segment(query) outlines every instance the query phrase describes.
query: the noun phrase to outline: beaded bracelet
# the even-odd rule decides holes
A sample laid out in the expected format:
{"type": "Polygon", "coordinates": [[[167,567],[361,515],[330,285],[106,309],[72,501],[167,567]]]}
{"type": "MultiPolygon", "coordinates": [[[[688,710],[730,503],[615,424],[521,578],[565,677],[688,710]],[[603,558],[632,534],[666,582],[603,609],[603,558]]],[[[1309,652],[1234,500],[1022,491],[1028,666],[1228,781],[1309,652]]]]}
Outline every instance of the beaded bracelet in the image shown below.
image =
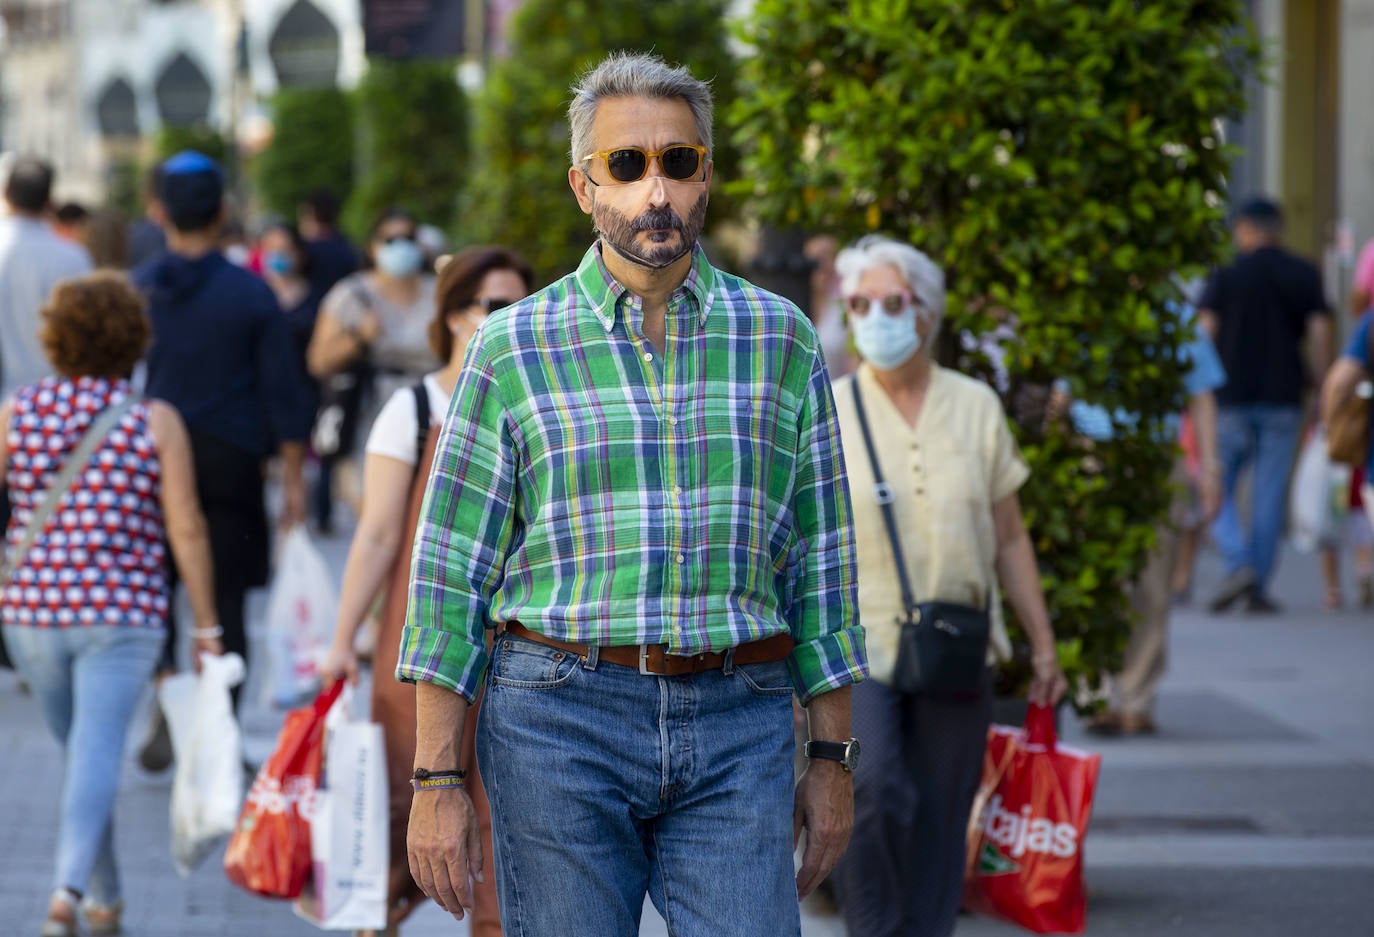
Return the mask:
{"type": "Polygon", "coordinates": [[[221,626],[216,625],[208,628],[201,628],[193,629],[192,634],[193,639],[198,640],[211,640],[221,638],[224,632],[221,626]]]}
{"type": "Polygon", "coordinates": [[[416,770],[412,776],[412,785],[415,792],[445,789],[461,789],[465,787],[466,772],[462,770],[451,771],[433,772],[421,768],[416,770]]]}

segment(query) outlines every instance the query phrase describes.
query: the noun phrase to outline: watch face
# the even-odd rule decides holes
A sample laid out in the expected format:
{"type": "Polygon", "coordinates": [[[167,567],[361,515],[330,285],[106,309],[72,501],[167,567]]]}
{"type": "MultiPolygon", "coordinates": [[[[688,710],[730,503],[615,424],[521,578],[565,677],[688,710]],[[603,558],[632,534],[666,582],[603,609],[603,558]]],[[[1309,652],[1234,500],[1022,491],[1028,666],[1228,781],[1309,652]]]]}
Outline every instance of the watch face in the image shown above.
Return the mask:
{"type": "Polygon", "coordinates": [[[859,763],[860,753],[860,745],[858,739],[852,738],[845,745],[845,755],[843,763],[847,770],[851,772],[856,771],[859,763]]]}

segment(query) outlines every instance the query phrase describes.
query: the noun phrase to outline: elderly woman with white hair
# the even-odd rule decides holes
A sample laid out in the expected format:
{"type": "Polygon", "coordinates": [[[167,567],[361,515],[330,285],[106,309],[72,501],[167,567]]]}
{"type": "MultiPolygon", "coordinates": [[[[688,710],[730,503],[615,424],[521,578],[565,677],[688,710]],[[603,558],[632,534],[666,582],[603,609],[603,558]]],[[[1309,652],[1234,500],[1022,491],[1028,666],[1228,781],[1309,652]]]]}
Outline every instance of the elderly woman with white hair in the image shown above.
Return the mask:
{"type": "Polygon", "coordinates": [[[906,244],[872,235],[838,254],[842,293],[862,366],[835,386],[858,543],[860,621],[864,624],[872,679],[853,690],[853,732],[864,741],[865,763],[855,777],[855,823],[849,849],[832,877],[849,934],[867,937],[942,937],[953,932],[961,899],[967,821],[979,781],[991,706],[990,663],[1010,653],[997,590],[1000,584],[1032,642],[1034,675],[1029,696],[1034,703],[1056,703],[1065,690],[1032,545],[1024,526],[1017,491],[1030,475],[1010,432],[1000,400],[987,385],[935,364],[930,351],[945,307],[944,274],[927,256],[906,244]]]}

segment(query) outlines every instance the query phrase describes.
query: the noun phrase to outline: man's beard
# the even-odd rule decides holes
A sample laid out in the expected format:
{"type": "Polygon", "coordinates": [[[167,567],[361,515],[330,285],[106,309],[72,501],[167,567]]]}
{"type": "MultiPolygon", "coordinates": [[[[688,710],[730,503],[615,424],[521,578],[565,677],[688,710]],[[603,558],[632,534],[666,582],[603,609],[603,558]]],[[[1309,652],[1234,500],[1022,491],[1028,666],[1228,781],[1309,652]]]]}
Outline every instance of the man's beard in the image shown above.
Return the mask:
{"type": "Polygon", "coordinates": [[[692,207],[686,220],[670,207],[650,208],[632,221],[611,206],[593,205],[594,227],[601,238],[626,260],[653,269],[662,269],[672,264],[692,250],[704,226],[708,197],[708,193],[704,190],[692,207]],[[654,244],[646,249],[640,249],[635,241],[638,232],[672,230],[678,232],[678,244],[654,244]]]}

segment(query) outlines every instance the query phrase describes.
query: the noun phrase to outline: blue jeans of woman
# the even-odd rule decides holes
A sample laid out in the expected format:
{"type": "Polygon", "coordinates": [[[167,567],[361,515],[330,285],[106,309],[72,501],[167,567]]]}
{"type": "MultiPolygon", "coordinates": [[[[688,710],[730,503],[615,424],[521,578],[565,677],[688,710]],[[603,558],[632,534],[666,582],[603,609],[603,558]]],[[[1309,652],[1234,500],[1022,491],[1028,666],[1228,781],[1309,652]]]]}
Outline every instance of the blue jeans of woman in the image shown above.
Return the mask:
{"type": "Polygon", "coordinates": [[[127,730],[140,695],[148,685],[162,650],[163,634],[160,630],[102,626],[45,629],[6,625],[3,635],[18,672],[27,680],[51,730],[66,752],[54,887],[68,888],[99,904],[111,904],[120,899],[120,886],[114,854],[113,814],[127,730]]]}
{"type": "Polygon", "coordinates": [[[508,937],[636,937],[646,892],[676,937],[800,937],[800,921],[792,854],[793,769],[792,684],[785,662],[742,665],[688,676],[658,677],[599,660],[594,650],[587,660],[505,633],[497,637],[476,736],[478,760],[492,809],[496,873],[503,930],[508,937]]]}

